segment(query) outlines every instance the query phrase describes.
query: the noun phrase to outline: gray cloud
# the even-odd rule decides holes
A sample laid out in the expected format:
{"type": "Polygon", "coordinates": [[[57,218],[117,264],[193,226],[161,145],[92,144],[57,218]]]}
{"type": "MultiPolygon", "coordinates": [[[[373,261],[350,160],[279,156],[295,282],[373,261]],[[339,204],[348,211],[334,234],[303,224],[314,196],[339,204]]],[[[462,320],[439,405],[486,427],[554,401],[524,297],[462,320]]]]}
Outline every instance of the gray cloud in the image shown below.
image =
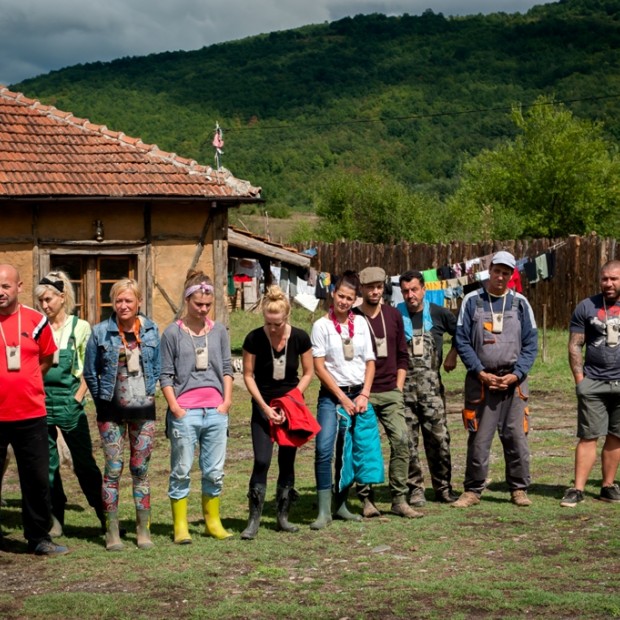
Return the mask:
{"type": "Polygon", "coordinates": [[[523,13],[536,4],[544,4],[545,0],[410,0],[257,0],[143,0],[53,0],[2,0],[0,15],[0,84],[8,84],[75,64],[110,60],[126,56],[138,56],[165,51],[190,50],[220,42],[238,39],[257,34],[339,19],[345,16],[378,12],[392,15],[406,13],[419,14],[428,8],[446,15],[486,13],[498,11],[523,13]]]}

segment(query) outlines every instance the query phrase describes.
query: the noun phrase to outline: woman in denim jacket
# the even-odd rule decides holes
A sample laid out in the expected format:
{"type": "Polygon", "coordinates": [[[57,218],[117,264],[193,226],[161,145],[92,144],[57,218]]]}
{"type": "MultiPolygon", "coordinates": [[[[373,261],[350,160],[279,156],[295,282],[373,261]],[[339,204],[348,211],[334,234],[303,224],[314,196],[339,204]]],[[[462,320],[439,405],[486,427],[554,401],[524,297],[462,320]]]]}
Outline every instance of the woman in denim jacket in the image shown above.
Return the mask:
{"type": "Polygon", "coordinates": [[[148,468],[153,445],[155,424],[155,387],[160,373],[160,339],[157,325],[138,312],[143,295],[136,280],[127,278],[117,282],[111,287],[110,295],[114,312],[110,318],[94,326],[87,345],[83,375],[96,405],[98,427],[104,451],[105,463],[102,494],[106,523],[106,550],[119,552],[123,547],[120,537],[118,512],[119,484],[123,466],[124,443],[128,436],[130,447],[130,468],[137,519],[137,543],[139,548],[146,549],[153,547],[150,536],[150,491],[148,468]]]}

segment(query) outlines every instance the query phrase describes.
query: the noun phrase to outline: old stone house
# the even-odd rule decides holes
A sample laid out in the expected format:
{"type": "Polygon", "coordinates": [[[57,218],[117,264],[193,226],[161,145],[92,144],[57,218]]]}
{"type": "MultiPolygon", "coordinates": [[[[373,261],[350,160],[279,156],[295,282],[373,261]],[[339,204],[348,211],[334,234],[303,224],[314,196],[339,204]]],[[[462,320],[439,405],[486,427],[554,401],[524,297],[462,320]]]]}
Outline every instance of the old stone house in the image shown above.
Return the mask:
{"type": "Polygon", "coordinates": [[[213,169],[105,127],[74,116],[0,87],[0,262],[12,262],[19,270],[24,282],[23,303],[33,304],[32,291],[41,277],[52,268],[68,271],[76,289],[77,313],[92,323],[102,320],[111,312],[109,288],[120,277],[136,277],[145,291],[143,311],[164,327],[182,307],[182,285],[188,268],[197,267],[211,275],[215,285],[215,316],[225,322],[228,251],[228,208],[260,201],[260,188],[236,178],[226,169],[213,169]]]}

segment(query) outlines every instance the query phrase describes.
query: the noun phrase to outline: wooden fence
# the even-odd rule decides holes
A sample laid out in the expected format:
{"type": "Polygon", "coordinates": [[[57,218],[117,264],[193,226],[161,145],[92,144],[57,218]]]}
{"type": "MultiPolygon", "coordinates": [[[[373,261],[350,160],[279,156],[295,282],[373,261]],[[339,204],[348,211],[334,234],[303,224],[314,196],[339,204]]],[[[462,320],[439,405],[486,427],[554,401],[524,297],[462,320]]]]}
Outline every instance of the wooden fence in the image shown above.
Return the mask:
{"type": "Polygon", "coordinates": [[[354,242],[298,244],[299,251],[312,246],[318,250],[312,265],[319,270],[336,274],[346,269],[360,270],[370,265],[383,267],[389,275],[397,275],[409,269],[423,270],[448,265],[486,255],[502,249],[510,251],[518,259],[526,257],[534,258],[552,247],[556,250],[556,268],[553,278],[532,284],[523,276],[524,295],[529,299],[540,327],[545,323],[547,327],[564,329],[568,326],[572,312],[579,301],[599,291],[598,275],[602,265],[609,260],[620,259],[620,252],[615,239],[598,237],[594,234],[586,237],[571,236],[564,239],[544,239],[503,241],[476,243],[457,242],[433,245],[403,242],[393,245],[382,245],[354,242]]]}

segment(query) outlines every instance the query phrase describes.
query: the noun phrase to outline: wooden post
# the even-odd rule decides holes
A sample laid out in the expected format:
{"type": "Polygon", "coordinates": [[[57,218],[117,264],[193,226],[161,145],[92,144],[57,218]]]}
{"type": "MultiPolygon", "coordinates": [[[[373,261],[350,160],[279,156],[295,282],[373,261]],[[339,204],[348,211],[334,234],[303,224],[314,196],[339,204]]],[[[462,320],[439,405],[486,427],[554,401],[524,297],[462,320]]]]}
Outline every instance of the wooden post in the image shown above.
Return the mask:
{"type": "Polygon", "coordinates": [[[547,337],[546,339],[547,333],[546,327],[547,319],[547,304],[543,303],[542,307],[543,311],[543,327],[542,350],[542,359],[543,363],[547,363],[547,337]]]}
{"type": "Polygon", "coordinates": [[[215,298],[214,317],[228,328],[229,326],[229,315],[225,300],[225,294],[227,290],[228,280],[228,210],[227,206],[220,206],[214,201],[211,208],[212,220],[212,228],[215,298]]]}

